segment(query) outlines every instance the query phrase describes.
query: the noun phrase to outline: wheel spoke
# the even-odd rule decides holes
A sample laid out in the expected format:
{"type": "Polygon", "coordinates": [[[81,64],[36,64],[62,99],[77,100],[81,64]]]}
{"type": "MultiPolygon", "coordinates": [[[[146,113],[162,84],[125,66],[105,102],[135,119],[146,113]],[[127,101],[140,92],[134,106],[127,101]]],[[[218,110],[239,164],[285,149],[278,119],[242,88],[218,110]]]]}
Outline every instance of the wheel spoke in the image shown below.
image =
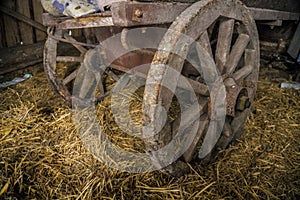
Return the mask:
{"type": "Polygon", "coordinates": [[[199,158],[202,159],[206,157],[211,152],[218,140],[220,136],[223,126],[222,120],[211,120],[207,131],[203,142],[199,152],[199,158]],[[220,134],[218,134],[219,132],[220,134]]]}
{"type": "Polygon", "coordinates": [[[205,30],[201,35],[199,39],[199,42],[202,47],[208,52],[211,57],[213,57],[213,55],[211,47],[210,40],[208,34],[207,30],[206,32],[205,30]]]}
{"type": "Polygon", "coordinates": [[[247,65],[237,71],[233,74],[233,78],[237,81],[241,80],[245,78],[253,71],[254,67],[251,65],[247,65]]]}
{"type": "Polygon", "coordinates": [[[230,51],[231,44],[234,27],[234,24],[235,20],[233,19],[229,19],[220,22],[218,36],[217,46],[215,56],[216,64],[218,69],[220,73],[222,72],[228,58],[230,51]]]}
{"type": "Polygon", "coordinates": [[[195,121],[199,119],[199,118],[203,113],[206,109],[204,108],[207,108],[207,98],[206,98],[200,102],[199,105],[195,102],[195,103],[184,111],[181,115],[182,116],[177,117],[172,124],[172,130],[173,134],[176,134],[179,128],[179,125],[182,130],[183,130],[187,128],[191,124],[195,121]],[[197,109],[198,107],[199,106],[200,109],[197,109]]]}
{"type": "Polygon", "coordinates": [[[235,43],[232,48],[232,50],[229,57],[227,62],[226,63],[225,69],[224,69],[226,74],[232,74],[237,66],[250,40],[250,39],[249,35],[243,33],[239,35],[235,43]]]}
{"type": "Polygon", "coordinates": [[[225,149],[232,140],[234,136],[233,131],[232,133],[232,129],[230,125],[230,124],[227,119],[226,119],[223,130],[222,135],[219,141],[218,142],[218,147],[222,148],[220,149],[225,149]]]}
{"type": "Polygon", "coordinates": [[[82,57],[74,56],[57,56],[56,59],[57,62],[82,62],[83,58],[82,57]]]}
{"type": "Polygon", "coordinates": [[[240,135],[243,129],[244,125],[245,122],[250,112],[250,108],[246,109],[242,112],[237,115],[233,120],[231,123],[232,131],[235,138],[239,138],[240,135]]]}
{"type": "MultiPolygon", "coordinates": [[[[75,44],[71,44],[80,52],[82,53],[80,54],[85,54],[87,51],[87,49],[86,49],[82,46],[75,44]]],[[[64,38],[72,43],[73,42],[77,42],[77,40],[75,39],[67,33],[65,33],[64,36],[64,38]]]]}
{"type": "Polygon", "coordinates": [[[97,87],[101,95],[103,95],[105,92],[102,80],[100,79],[97,84],[97,87]]]}
{"type": "MultiPolygon", "coordinates": [[[[174,95],[175,89],[176,91],[177,84],[167,84],[171,82],[176,83],[177,83],[179,78],[180,77],[184,62],[184,59],[181,57],[173,54],[169,56],[174,58],[170,58],[171,63],[170,61],[167,65],[170,66],[172,66],[173,71],[168,67],[167,66],[164,75],[164,77],[162,81],[162,85],[168,85],[168,88],[162,87],[160,92],[159,93],[159,99],[161,100],[162,104],[166,110],[170,110],[169,109],[171,105],[171,101],[174,95]]],[[[155,61],[156,60],[152,61],[155,62],[155,61]]]]}
{"type": "Polygon", "coordinates": [[[245,52],[245,56],[244,54],[245,62],[244,60],[245,65],[248,65],[255,66],[255,59],[257,55],[256,56],[256,51],[253,49],[246,49],[245,52]]]}
{"type": "Polygon", "coordinates": [[[198,144],[198,143],[203,135],[205,130],[206,130],[208,123],[209,122],[207,118],[206,120],[202,121],[200,121],[199,127],[195,137],[194,138],[192,143],[185,153],[184,152],[183,157],[186,162],[190,162],[191,161],[195,151],[198,144]]]}
{"type": "Polygon", "coordinates": [[[72,81],[74,79],[75,79],[78,73],[79,69],[74,70],[73,72],[63,79],[63,84],[65,85],[72,81]]]}
{"type": "Polygon", "coordinates": [[[93,74],[90,72],[86,72],[85,74],[84,72],[84,77],[83,77],[81,86],[79,94],[79,98],[83,99],[88,98],[89,98],[92,93],[91,93],[90,89],[94,87],[91,86],[93,86],[95,78],[94,74],[93,74]]]}
{"type": "MultiPolygon", "coordinates": [[[[209,91],[207,85],[204,84],[189,78],[185,77],[189,83],[196,94],[199,94],[203,96],[209,96],[209,91]]],[[[125,72],[128,72],[128,68],[124,67],[120,65],[112,64],[111,67],[118,70],[125,72]]],[[[136,70],[135,73],[138,76],[143,78],[147,78],[147,76],[144,71],[142,72],[138,70],[136,70]]],[[[177,86],[180,88],[188,90],[191,89],[184,84],[182,84],[182,81],[179,81],[177,86]]],[[[148,71],[147,69],[146,72],[148,71]]]]}

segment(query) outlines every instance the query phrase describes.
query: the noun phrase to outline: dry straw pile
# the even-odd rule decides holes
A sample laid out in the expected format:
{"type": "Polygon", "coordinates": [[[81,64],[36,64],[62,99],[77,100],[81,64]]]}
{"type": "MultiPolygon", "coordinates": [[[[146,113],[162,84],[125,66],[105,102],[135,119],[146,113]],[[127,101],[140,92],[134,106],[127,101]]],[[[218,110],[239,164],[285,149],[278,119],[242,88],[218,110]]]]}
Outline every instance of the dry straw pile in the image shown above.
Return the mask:
{"type": "MultiPolygon", "coordinates": [[[[0,199],[7,199],[246,199],[300,199],[300,98],[299,91],[291,89],[280,89],[277,82],[262,75],[258,84],[258,90],[255,103],[252,108],[252,112],[246,125],[245,131],[240,141],[219,154],[217,160],[208,166],[202,166],[197,163],[190,163],[191,172],[179,179],[175,179],[159,172],[139,174],[124,173],[108,168],[92,156],[86,149],[77,135],[75,127],[72,123],[72,110],[53,93],[48,84],[43,72],[37,72],[31,79],[6,89],[1,90],[0,103],[0,199]]],[[[101,124],[105,129],[106,134],[117,135],[111,137],[113,141],[119,141],[122,148],[136,148],[121,133],[114,123],[105,100],[99,107],[101,124]]],[[[138,96],[136,102],[140,101],[138,96]]]]}

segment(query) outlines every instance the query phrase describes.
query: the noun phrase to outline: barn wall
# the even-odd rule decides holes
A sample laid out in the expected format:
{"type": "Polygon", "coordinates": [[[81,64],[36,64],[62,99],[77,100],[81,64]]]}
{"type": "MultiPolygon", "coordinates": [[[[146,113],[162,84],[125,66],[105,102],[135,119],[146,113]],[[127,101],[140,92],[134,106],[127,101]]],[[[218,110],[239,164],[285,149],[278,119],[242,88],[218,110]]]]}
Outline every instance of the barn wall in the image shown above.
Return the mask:
{"type": "Polygon", "coordinates": [[[41,5],[40,0],[1,0],[0,3],[0,48],[7,47],[14,47],[22,45],[33,44],[42,41],[46,40],[46,33],[43,31],[37,29],[28,24],[21,21],[7,14],[7,12],[13,13],[16,12],[25,16],[33,20],[42,24],[42,17],[43,9],[41,5]]]}

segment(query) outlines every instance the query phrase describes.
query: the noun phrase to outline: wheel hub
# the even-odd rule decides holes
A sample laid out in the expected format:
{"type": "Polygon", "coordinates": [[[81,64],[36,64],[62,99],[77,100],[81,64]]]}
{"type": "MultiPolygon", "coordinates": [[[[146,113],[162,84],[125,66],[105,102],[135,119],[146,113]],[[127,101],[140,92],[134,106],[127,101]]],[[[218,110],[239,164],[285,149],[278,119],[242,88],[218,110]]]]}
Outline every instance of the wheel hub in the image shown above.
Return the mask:
{"type": "Polygon", "coordinates": [[[224,79],[224,83],[226,90],[226,104],[227,102],[226,109],[226,114],[229,116],[235,117],[236,111],[243,111],[247,108],[249,108],[251,104],[250,99],[248,95],[247,89],[246,87],[242,87],[236,82],[234,78],[229,77],[224,79]]]}

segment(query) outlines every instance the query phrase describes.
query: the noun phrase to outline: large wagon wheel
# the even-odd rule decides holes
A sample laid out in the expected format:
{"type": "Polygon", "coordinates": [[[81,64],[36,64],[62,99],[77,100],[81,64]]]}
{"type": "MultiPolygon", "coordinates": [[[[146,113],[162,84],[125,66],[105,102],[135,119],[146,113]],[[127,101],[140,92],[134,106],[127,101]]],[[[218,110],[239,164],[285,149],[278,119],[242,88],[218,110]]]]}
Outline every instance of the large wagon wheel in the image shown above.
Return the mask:
{"type": "MultiPolygon", "coordinates": [[[[199,101],[203,108],[198,116],[202,121],[192,143],[184,154],[183,157],[185,161],[189,161],[193,158],[199,158],[203,161],[208,161],[212,159],[215,152],[219,149],[224,149],[236,138],[241,134],[245,122],[249,114],[250,108],[256,89],[259,67],[259,44],[258,35],[255,22],[245,6],[237,0],[226,0],[222,1],[214,0],[203,0],[193,4],[180,14],[172,24],[162,40],[152,62],[148,75],[144,94],[143,105],[143,120],[144,130],[149,136],[145,141],[149,149],[150,154],[163,147],[175,136],[174,132],[178,126],[179,118],[164,127],[171,126],[171,128],[164,128],[161,130],[173,130],[171,131],[161,131],[160,134],[150,135],[157,132],[162,106],[168,111],[170,107],[174,94],[170,91],[176,88],[176,84],[171,88],[167,89],[161,85],[166,81],[176,83],[179,79],[180,74],[188,76],[184,71],[185,59],[181,58],[175,54],[183,56],[196,53],[200,64],[207,70],[198,76],[196,80],[205,85],[210,89],[210,97],[199,95],[199,101]],[[223,122],[213,117],[212,105],[218,96],[217,89],[213,87],[214,83],[219,82],[221,78],[221,83],[225,85],[224,90],[226,94],[226,116],[223,122]],[[187,49],[186,44],[182,43],[182,33],[199,43],[202,48],[195,48],[192,42],[187,49]],[[216,67],[219,73],[220,77],[212,77],[209,70],[216,67]],[[180,73],[176,75],[168,76],[169,70],[167,65],[180,73]]],[[[157,155],[153,158],[160,169],[170,163],[165,162],[167,156],[173,156],[174,152],[165,152],[165,155],[157,155]]],[[[182,162],[178,160],[164,169],[168,172],[177,175],[179,174],[178,169],[182,166],[182,162]]],[[[192,125],[194,119],[192,109],[188,110],[192,125]]]]}

